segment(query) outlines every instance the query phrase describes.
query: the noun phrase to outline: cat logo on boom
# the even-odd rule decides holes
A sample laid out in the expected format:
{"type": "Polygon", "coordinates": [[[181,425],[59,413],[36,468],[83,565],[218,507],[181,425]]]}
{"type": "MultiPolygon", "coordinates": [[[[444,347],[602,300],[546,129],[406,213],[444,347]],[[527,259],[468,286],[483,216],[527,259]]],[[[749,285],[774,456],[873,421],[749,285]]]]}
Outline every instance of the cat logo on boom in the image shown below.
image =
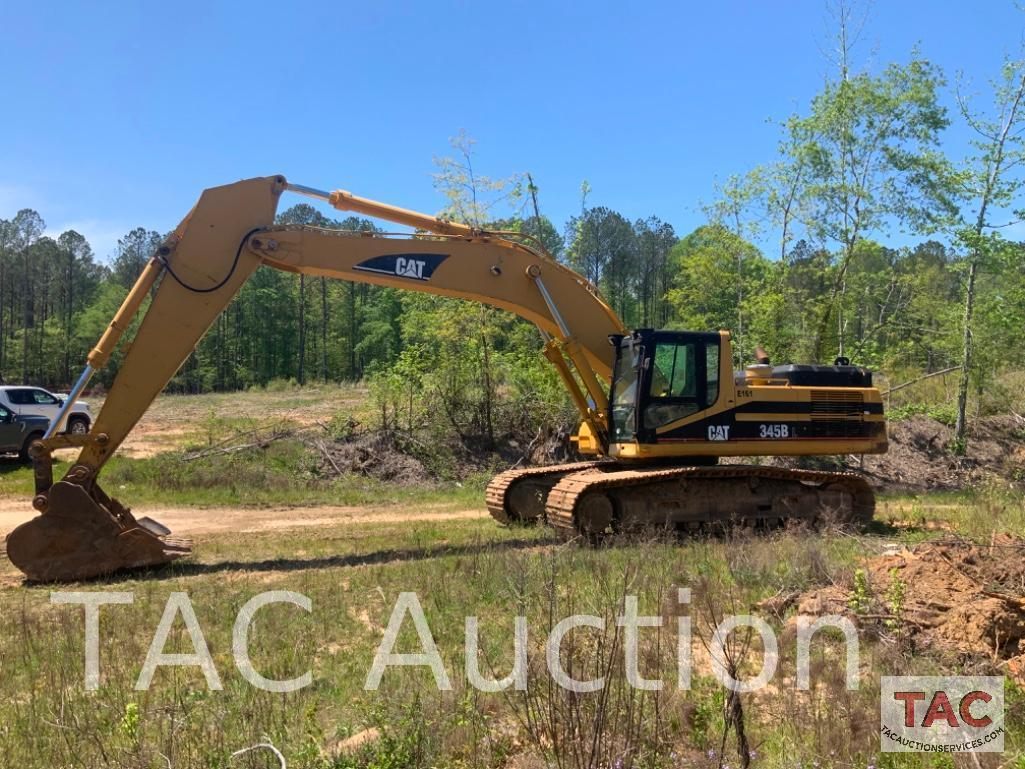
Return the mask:
{"type": "Polygon", "coordinates": [[[448,256],[447,254],[415,253],[393,254],[377,256],[355,265],[352,269],[363,272],[369,272],[418,281],[425,282],[430,280],[435,270],[448,256]]]}
{"type": "Polygon", "coordinates": [[[397,257],[395,264],[395,274],[403,277],[407,277],[421,280],[425,279],[423,273],[426,262],[424,260],[401,257],[397,257]]]}

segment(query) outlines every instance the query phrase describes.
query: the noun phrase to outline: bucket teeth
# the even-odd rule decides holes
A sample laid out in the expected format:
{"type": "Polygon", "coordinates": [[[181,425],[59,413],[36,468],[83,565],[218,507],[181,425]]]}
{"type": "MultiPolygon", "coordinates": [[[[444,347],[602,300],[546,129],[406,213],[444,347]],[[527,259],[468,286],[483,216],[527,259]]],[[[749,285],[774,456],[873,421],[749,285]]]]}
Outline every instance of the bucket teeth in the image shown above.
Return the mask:
{"type": "Polygon", "coordinates": [[[80,485],[63,481],[54,484],[48,492],[47,511],[23,524],[9,534],[6,541],[7,554],[13,564],[34,581],[66,581],[94,578],[122,570],[164,564],[191,553],[191,543],[186,539],[171,537],[168,529],[157,522],[147,518],[136,520],[128,510],[96,488],[93,495],[80,485]]]}

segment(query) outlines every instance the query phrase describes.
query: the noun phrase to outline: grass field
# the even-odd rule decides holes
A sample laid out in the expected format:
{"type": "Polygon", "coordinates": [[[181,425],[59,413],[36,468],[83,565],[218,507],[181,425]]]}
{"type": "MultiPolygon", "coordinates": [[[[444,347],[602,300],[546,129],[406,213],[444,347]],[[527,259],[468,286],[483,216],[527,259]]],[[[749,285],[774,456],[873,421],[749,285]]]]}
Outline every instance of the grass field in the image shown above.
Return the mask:
{"type": "MultiPolygon", "coordinates": [[[[238,530],[199,529],[194,557],[162,569],[60,590],[125,591],[134,595],[133,604],[103,607],[100,625],[101,682],[96,692],[84,689],[85,634],[82,608],[50,604],[52,586],[24,585],[9,562],[0,560],[0,764],[15,767],[272,767],[280,764],[269,748],[231,755],[259,743],[275,745],[290,767],[718,767],[861,767],[976,766],[946,757],[878,753],[879,675],[986,669],[985,663],[921,653],[899,633],[863,636],[860,689],[843,688],[842,645],[830,636],[813,644],[811,691],[796,694],[793,630],[786,613],[760,612],[780,638],[779,671],[771,686],[738,699],[748,755],[740,756],[734,719],[724,739],[725,691],[713,677],[705,645],[723,615],[748,613],[763,599],[830,583],[848,582],[861,560],[892,545],[960,533],[985,542],[995,531],[1025,536],[1025,507],[1021,495],[994,489],[950,495],[884,497],[876,525],[863,534],[795,532],[676,541],[657,536],[613,542],[596,550],[554,541],[544,528],[500,528],[484,513],[479,486],[444,484],[423,490],[349,478],[312,486],[308,478],[282,482],[297,462],[286,444],[259,458],[268,475],[248,477],[252,460],[226,466],[235,485],[191,469],[168,481],[174,457],[155,454],[115,460],[105,477],[107,489],[147,512],[164,505],[191,505],[239,522],[238,530]],[[427,668],[389,668],[377,692],[363,686],[396,601],[404,591],[417,594],[453,687],[440,692],[427,668]],[[187,593],[224,689],[211,690],[199,666],[160,668],[147,692],[134,688],[168,600],[175,593],[187,593]],[[233,658],[232,629],[243,603],[268,590],[292,590],[311,599],[311,613],[287,604],[264,607],[253,623],[249,646],[254,668],[269,678],[287,679],[311,671],[313,684],[288,694],[261,691],[244,679],[233,658]],[[527,617],[528,690],[484,694],[467,684],[464,617],[479,617],[482,672],[502,678],[512,669],[513,618],[527,617]],[[561,662],[577,678],[605,677],[601,693],[573,695],[553,687],[545,671],[544,641],[555,622],[573,614],[593,614],[608,620],[602,631],[577,631],[566,637],[561,662]],[[662,616],[664,627],[641,631],[640,673],[664,681],[662,692],[636,690],[625,684],[622,631],[614,624],[627,595],[637,595],[640,613],[662,616]],[[369,513],[307,527],[300,516],[246,527],[247,510],[286,504],[364,506],[369,513]],[[677,616],[692,616],[694,663],[690,690],[677,687],[677,616]],[[676,600],[681,586],[694,591],[689,606],[676,600]],[[467,517],[422,517],[425,511],[467,517]]],[[[980,766],[1025,766],[1025,694],[1008,685],[1007,753],[996,762],[982,754],[980,766]]],[[[237,404],[216,396],[198,405],[188,400],[160,399],[168,421],[188,408],[242,428],[237,404]]],[[[32,480],[27,469],[10,466],[0,476],[0,502],[28,499],[32,480]]],[[[179,615],[165,652],[193,653],[193,644],[179,615]]],[[[734,646],[736,670],[750,674],[760,666],[758,643],[748,650],[734,646]]],[[[407,616],[397,649],[415,652],[420,646],[407,616]]],[[[202,435],[184,433],[164,444],[172,449],[203,444],[202,435]]],[[[252,395],[247,409],[268,404],[252,395]]]]}
{"type": "MultiPolygon", "coordinates": [[[[543,529],[503,529],[483,519],[440,523],[363,523],[309,532],[295,529],[201,537],[195,558],[158,571],[86,587],[134,593],[134,605],[106,607],[101,626],[102,685],[96,693],[83,691],[84,627],[81,609],[49,604],[50,586],[20,586],[8,564],[0,592],[2,683],[0,747],[10,766],[166,766],[165,755],[173,766],[272,766],[265,754],[229,760],[231,752],[268,740],[282,751],[291,766],[472,766],[537,765],[553,749],[577,752],[562,766],[611,765],[625,754],[635,766],[718,766],[722,743],[722,691],[697,652],[692,690],[676,690],[674,625],[647,637],[641,653],[645,676],[668,682],[662,693],[632,692],[621,685],[616,652],[623,641],[611,630],[571,648],[580,678],[604,671],[617,698],[601,706],[595,698],[563,699],[534,678],[528,694],[482,694],[465,685],[463,617],[480,616],[485,659],[503,676],[510,668],[513,614],[528,617],[531,674],[539,676],[540,644],[555,618],[586,612],[613,618],[626,594],[637,594],[642,612],[673,617],[675,587],[693,585],[695,633],[708,635],[710,617],[747,612],[761,598],[848,577],[859,558],[896,539],[929,536],[923,529],[885,529],[862,537],[798,534],[678,543],[652,540],[593,550],[551,542],[543,529]],[[378,693],[362,689],[395,600],[406,590],[418,594],[455,689],[440,693],[425,669],[389,670],[378,693]],[[162,669],[147,693],[133,689],[168,598],[175,591],[188,593],[225,689],[210,692],[199,668],[162,669]],[[313,601],[310,615],[290,606],[269,607],[256,623],[251,641],[254,666],[269,678],[291,678],[311,669],[315,683],[291,695],[259,691],[244,680],[232,660],[231,631],[237,612],[247,600],[266,590],[295,590],[313,601]],[[372,727],[384,735],[352,753],[339,751],[345,739],[372,727]]],[[[870,723],[879,699],[875,674],[939,671],[945,664],[889,643],[865,641],[861,690],[846,692],[833,643],[817,647],[814,690],[797,700],[784,683],[754,695],[745,703],[748,740],[757,766],[878,766],[878,737],[870,723]]],[[[961,523],[964,515],[984,513],[984,500],[932,507],[924,501],[894,500],[892,512],[902,517],[908,503],[931,521],[961,523]]],[[[793,651],[784,622],[769,617],[782,639],[780,671],[785,680],[793,674],[793,651]]],[[[180,617],[166,651],[193,651],[180,617]]],[[[1018,751],[1025,743],[1019,720],[1008,736],[1008,747],[1018,751]]],[[[939,765],[909,753],[893,766],[939,765]]],[[[401,636],[402,649],[418,648],[411,632],[401,636]]],[[[736,766],[735,747],[728,740],[726,762],[736,766]]],[[[1020,715],[1024,702],[1014,701],[1012,714],[1020,715]]]]}

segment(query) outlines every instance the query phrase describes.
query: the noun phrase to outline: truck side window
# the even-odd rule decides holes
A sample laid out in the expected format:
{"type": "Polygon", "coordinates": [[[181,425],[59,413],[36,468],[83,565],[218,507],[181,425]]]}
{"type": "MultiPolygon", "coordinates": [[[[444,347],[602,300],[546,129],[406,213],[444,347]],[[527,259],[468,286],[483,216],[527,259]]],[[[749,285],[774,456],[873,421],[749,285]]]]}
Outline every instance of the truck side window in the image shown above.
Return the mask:
{"type": "Polygon", "coordinates": [[[11,403],[17,405],[27,405],[33,402],[31,397],[28,391],[23,389],[13,389],[7,391],[8,398],[11,403]]]}
{"type": "Polygon", "coordinates": [[[42,390],[31,390],[31,396],[35,404],[44,405],[54,405],[58,404],[58,400],[50,394],[42,390]]]}

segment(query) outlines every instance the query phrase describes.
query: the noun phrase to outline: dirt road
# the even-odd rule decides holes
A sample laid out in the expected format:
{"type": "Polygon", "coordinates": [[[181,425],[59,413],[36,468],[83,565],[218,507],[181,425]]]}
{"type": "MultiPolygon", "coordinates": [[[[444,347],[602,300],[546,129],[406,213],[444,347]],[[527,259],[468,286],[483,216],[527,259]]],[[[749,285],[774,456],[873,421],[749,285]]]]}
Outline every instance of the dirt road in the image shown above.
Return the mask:
{"type": "MultiPolygon", "coordinates": [[[[244,509],[230,508],[215,508],[133,507],[133,514],[139,517],[146,516],[161,522],[178,535],[189,535],[233,531],[246,533],[332,525],[342,523],[393,523],[409,521],[440,521],[485,518],[489,515],[484,508],[455,510],[448,506],[440,505],[413,506],[390,505],[381,507],[365,506],[349,506],[277,507],[244,509]]],[[[4,536],[16,527],[36,515],[27,500],[0,499],[0,536],[4,536]]]]}

